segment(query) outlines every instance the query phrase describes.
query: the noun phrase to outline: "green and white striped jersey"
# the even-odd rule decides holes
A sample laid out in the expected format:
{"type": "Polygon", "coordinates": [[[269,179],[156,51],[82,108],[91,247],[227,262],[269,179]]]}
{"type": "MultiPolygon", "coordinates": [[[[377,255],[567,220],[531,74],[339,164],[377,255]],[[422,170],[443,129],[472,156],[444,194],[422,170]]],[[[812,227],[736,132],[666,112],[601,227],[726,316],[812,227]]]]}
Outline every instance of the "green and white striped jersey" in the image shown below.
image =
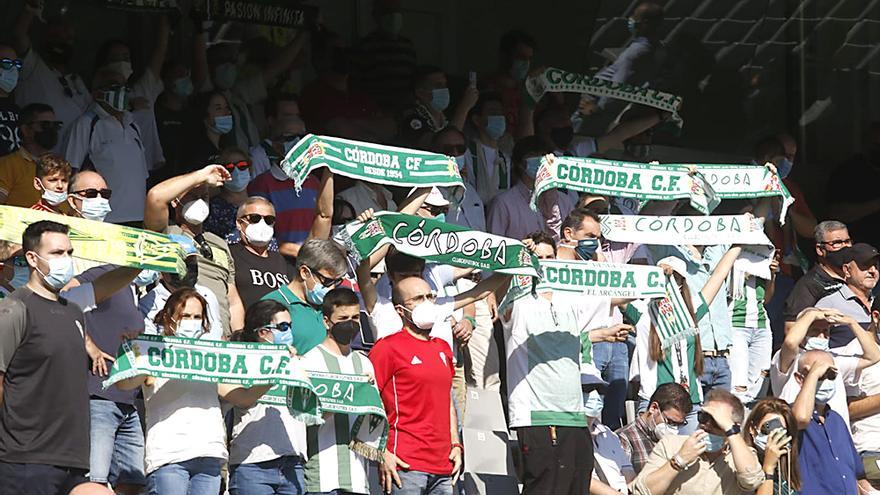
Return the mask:
{"type": "MultiPolygon", "coordinates": [[[[369,460],[349,449],[352,429],[357,416],[337,413],[324,413],[325,423],[319,426],[307,426],[308,460],[305,467],[306,492],[329,492],[335,490],[341,490],[361,494],[369,494],[367,474],[369,460]]],[[[306,370],[352,374],[373,374],[373,368],[368,358],[358,351],[353,351],[347,356],[339,356],[330,352],[323,345],[319,345],[303,355],[302,364],[306,370]]]]}
{"type": "Polygon", "coordinates": [[[768,320],[764,304],[764,300],[766,288],[768,281],[752,275],[747,275],[744,279],[742,291],[742,298],[737,298],[730,301],[730,309],[732,326],[740,328],[761,329],[768,328],[768,320]]]}

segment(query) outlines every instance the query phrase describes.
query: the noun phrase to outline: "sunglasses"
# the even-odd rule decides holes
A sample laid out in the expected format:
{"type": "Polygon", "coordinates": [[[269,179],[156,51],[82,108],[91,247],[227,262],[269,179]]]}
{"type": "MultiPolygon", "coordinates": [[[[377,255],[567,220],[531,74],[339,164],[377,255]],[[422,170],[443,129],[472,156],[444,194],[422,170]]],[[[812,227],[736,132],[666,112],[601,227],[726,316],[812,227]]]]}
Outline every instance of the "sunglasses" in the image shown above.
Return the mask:
{"type": "Polygon", "coordinates": [[[242,160],[242,161],[226,163],[226,164],[222,165],[230,172],[237,168],[239,170],[246,170],[250,167],[250,163],[246,160],[242,160]]]}
{"type": "Polygon", "coordinates": [[[16,59],[2,58],[0,61],[0,68],[7,70],[11,69],[14,67],[20,70],[22,69],[23,63],[21,59],[16,59]]]}
{"type": "Polygon", "coordinates": [[[664,422],[671,426],[676,427],[683,427],[685,426],[689,423],[686,419],[680,422],[677,422],[672,420],[666,415],[661,411],[661,417],[663,418],[664,422]]]}
{"type": "Polygon", "coordinates": [[[274,215],[262,215],[254,213],[250,214],[246,214],[239,218],[245,219],[249,224],[254,224],[258,223],[263,219],[267,225],[270,226],[274,225],[276,218],[274,215]]]}
{"type": "Polygon", "coordinates": [[[282,332],[286,332],[291,330],[291,322],[282,322],[275,324],[269,324],[262,327],[263,329],[270,330],[277,330],[282,332]]]}
{"type": "Polygon", "coordinates": [[[105,199],[109,200],[112,194],[112,190],[107,188],[103,189],[89,188],[77,191],[73,191],[73,194],[84,198],[91,199],[97,198],[99,196],[105,199]]]}
{"type": "Polygon", "coordinates": [[[312,275],[318,279],[324,287],[330,287],[334,288],[344,281],[342,277],[337,278],[333,278],[327,277],[317,271],[317,270],[307,266],[309,269],[312,275]]]}
{"type": "Polygon", "coordinates": [[[457,157],[465,153],[466,149],[466,145],[462,144],[460,145],[447,145],[442,148],[443,153],[449,156],[457,157]]]}
{"type": "Polygon", "coordinates": [[[436,216],[442,214],[448,213],[448,206],[437,206],[423,205],[422,207],[431,213],[431,215],[436,216]]]}

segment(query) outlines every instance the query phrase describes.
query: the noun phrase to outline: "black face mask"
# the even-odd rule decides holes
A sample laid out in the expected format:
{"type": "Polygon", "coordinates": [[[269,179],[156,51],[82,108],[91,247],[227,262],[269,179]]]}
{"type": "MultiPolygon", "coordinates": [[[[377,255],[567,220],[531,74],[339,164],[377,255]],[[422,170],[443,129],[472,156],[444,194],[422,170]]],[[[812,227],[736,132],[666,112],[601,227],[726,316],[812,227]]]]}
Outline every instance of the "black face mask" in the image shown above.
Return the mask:
{"type": "Polygon", "coordinates": [[[34,140],[38,145],[44,149],[49,150],[53,149],[57,145],[59,137],[57,128],[52,127],[42,129],[34,134],[34,140]]]}
{"type": "Polygon", "coordinates": [[[572,141],[574,134],[573,128],[569,126],[565,127],[560,127],[551,129],[550,136],[553,143],[560,149],[565,150],[572,141]]]}
{"type": "Polygon", "coordinates": [[[355,335],[360,331],[360,327],[357,321],[353,320],[349,320],[333,324],[330,330],[331,337],[340,345],[350,345],[355,335]]]}
{"type": "Polygon", "coordinates": [[[47,47],[46,55],[50,62],[54,64],[68,64],[73,56],[73,45],[64,43],[53,43],[47,47]]]}

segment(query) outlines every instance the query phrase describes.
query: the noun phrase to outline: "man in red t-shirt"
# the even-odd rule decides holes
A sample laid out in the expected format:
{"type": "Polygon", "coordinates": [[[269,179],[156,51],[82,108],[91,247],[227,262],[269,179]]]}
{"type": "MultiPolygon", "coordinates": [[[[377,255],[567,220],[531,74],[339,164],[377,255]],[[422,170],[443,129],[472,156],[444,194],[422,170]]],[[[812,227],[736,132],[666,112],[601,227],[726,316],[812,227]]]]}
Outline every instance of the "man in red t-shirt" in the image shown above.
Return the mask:
{"type": "Polygon", "coordinates": [[[451,401],[451,391],[454,368],[451,349],[444,340],[428,336],[436,318],[435,296],[426,282],[420,278],[408,277],[393,286],[392,301],[404,324],[403,330],[390,335],[378,341],[369,354],[390,427],[384,462],[380,466],[380,481],[386,492],[397,494],[451,495],[453,486],[460,470],[463,450],[458,438],[456,414],[451,401]]]}

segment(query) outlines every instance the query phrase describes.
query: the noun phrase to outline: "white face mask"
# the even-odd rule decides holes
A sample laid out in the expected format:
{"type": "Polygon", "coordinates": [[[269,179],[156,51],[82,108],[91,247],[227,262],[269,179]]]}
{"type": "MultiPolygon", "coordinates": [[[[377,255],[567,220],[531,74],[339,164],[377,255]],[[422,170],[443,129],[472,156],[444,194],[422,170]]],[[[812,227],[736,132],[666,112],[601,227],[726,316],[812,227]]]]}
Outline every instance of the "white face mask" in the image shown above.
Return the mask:
{"type": "Polygon", "coordinates": [[[185,320],[180,320],[176,326],[175,336],[197,339],[203,334],[202,319],[187,319],[185,320]]]}
{"type": "Polygon", "coordinates": [[[182,208],[182,213],[185,220],[188,224],[196,226],[202,224],[209,215],[209,204],[203,199],[202,198],[185,203],[182,208]]]}
{"type": "Polygon", "coordinates": [[[417,305],[412,311],[404,308],[405,311],[410,313],[410,318],[414,326],[425,331],[432,329],[436,320],[437,312],[437,308],[434,302],[430,301],[425,301],[417,305]]]}
{"type": "Polygon", "coordinates": [[[57,192],[49,190],[39,180],[40,186],[44,189],[41,196],[44,201],[52,206],[57,206],[67,200],[68,194],[65,192],[57,192]]]}
{"type": "Polygon", "coordinates": [[[37,257],[47,262],[49,267],[48,272],[45,274],[37,268],[38,273],[42,275],[46,284],[57,291],[63,288],[73,278],[74,272],[73,259],[68,256],[46,259],[37,255],[37,257]]]}
{"type": "Polygon", "coordinates": [[[268,244],[274,234],[274,230],[272,226],[267,225],[264,220],[261,220],[257,223],[248,225],[244,232],[248,242],[257,246],[264,246],[268,244]]]}
{"type": "Polygon", "coordinates": [[[109,200],[99,197],[93,198],[82,198],[82,208],[80,212],[83,218],[96,221],[103,221],[107,215],[111,212],[111,208],[109,200]]]}

